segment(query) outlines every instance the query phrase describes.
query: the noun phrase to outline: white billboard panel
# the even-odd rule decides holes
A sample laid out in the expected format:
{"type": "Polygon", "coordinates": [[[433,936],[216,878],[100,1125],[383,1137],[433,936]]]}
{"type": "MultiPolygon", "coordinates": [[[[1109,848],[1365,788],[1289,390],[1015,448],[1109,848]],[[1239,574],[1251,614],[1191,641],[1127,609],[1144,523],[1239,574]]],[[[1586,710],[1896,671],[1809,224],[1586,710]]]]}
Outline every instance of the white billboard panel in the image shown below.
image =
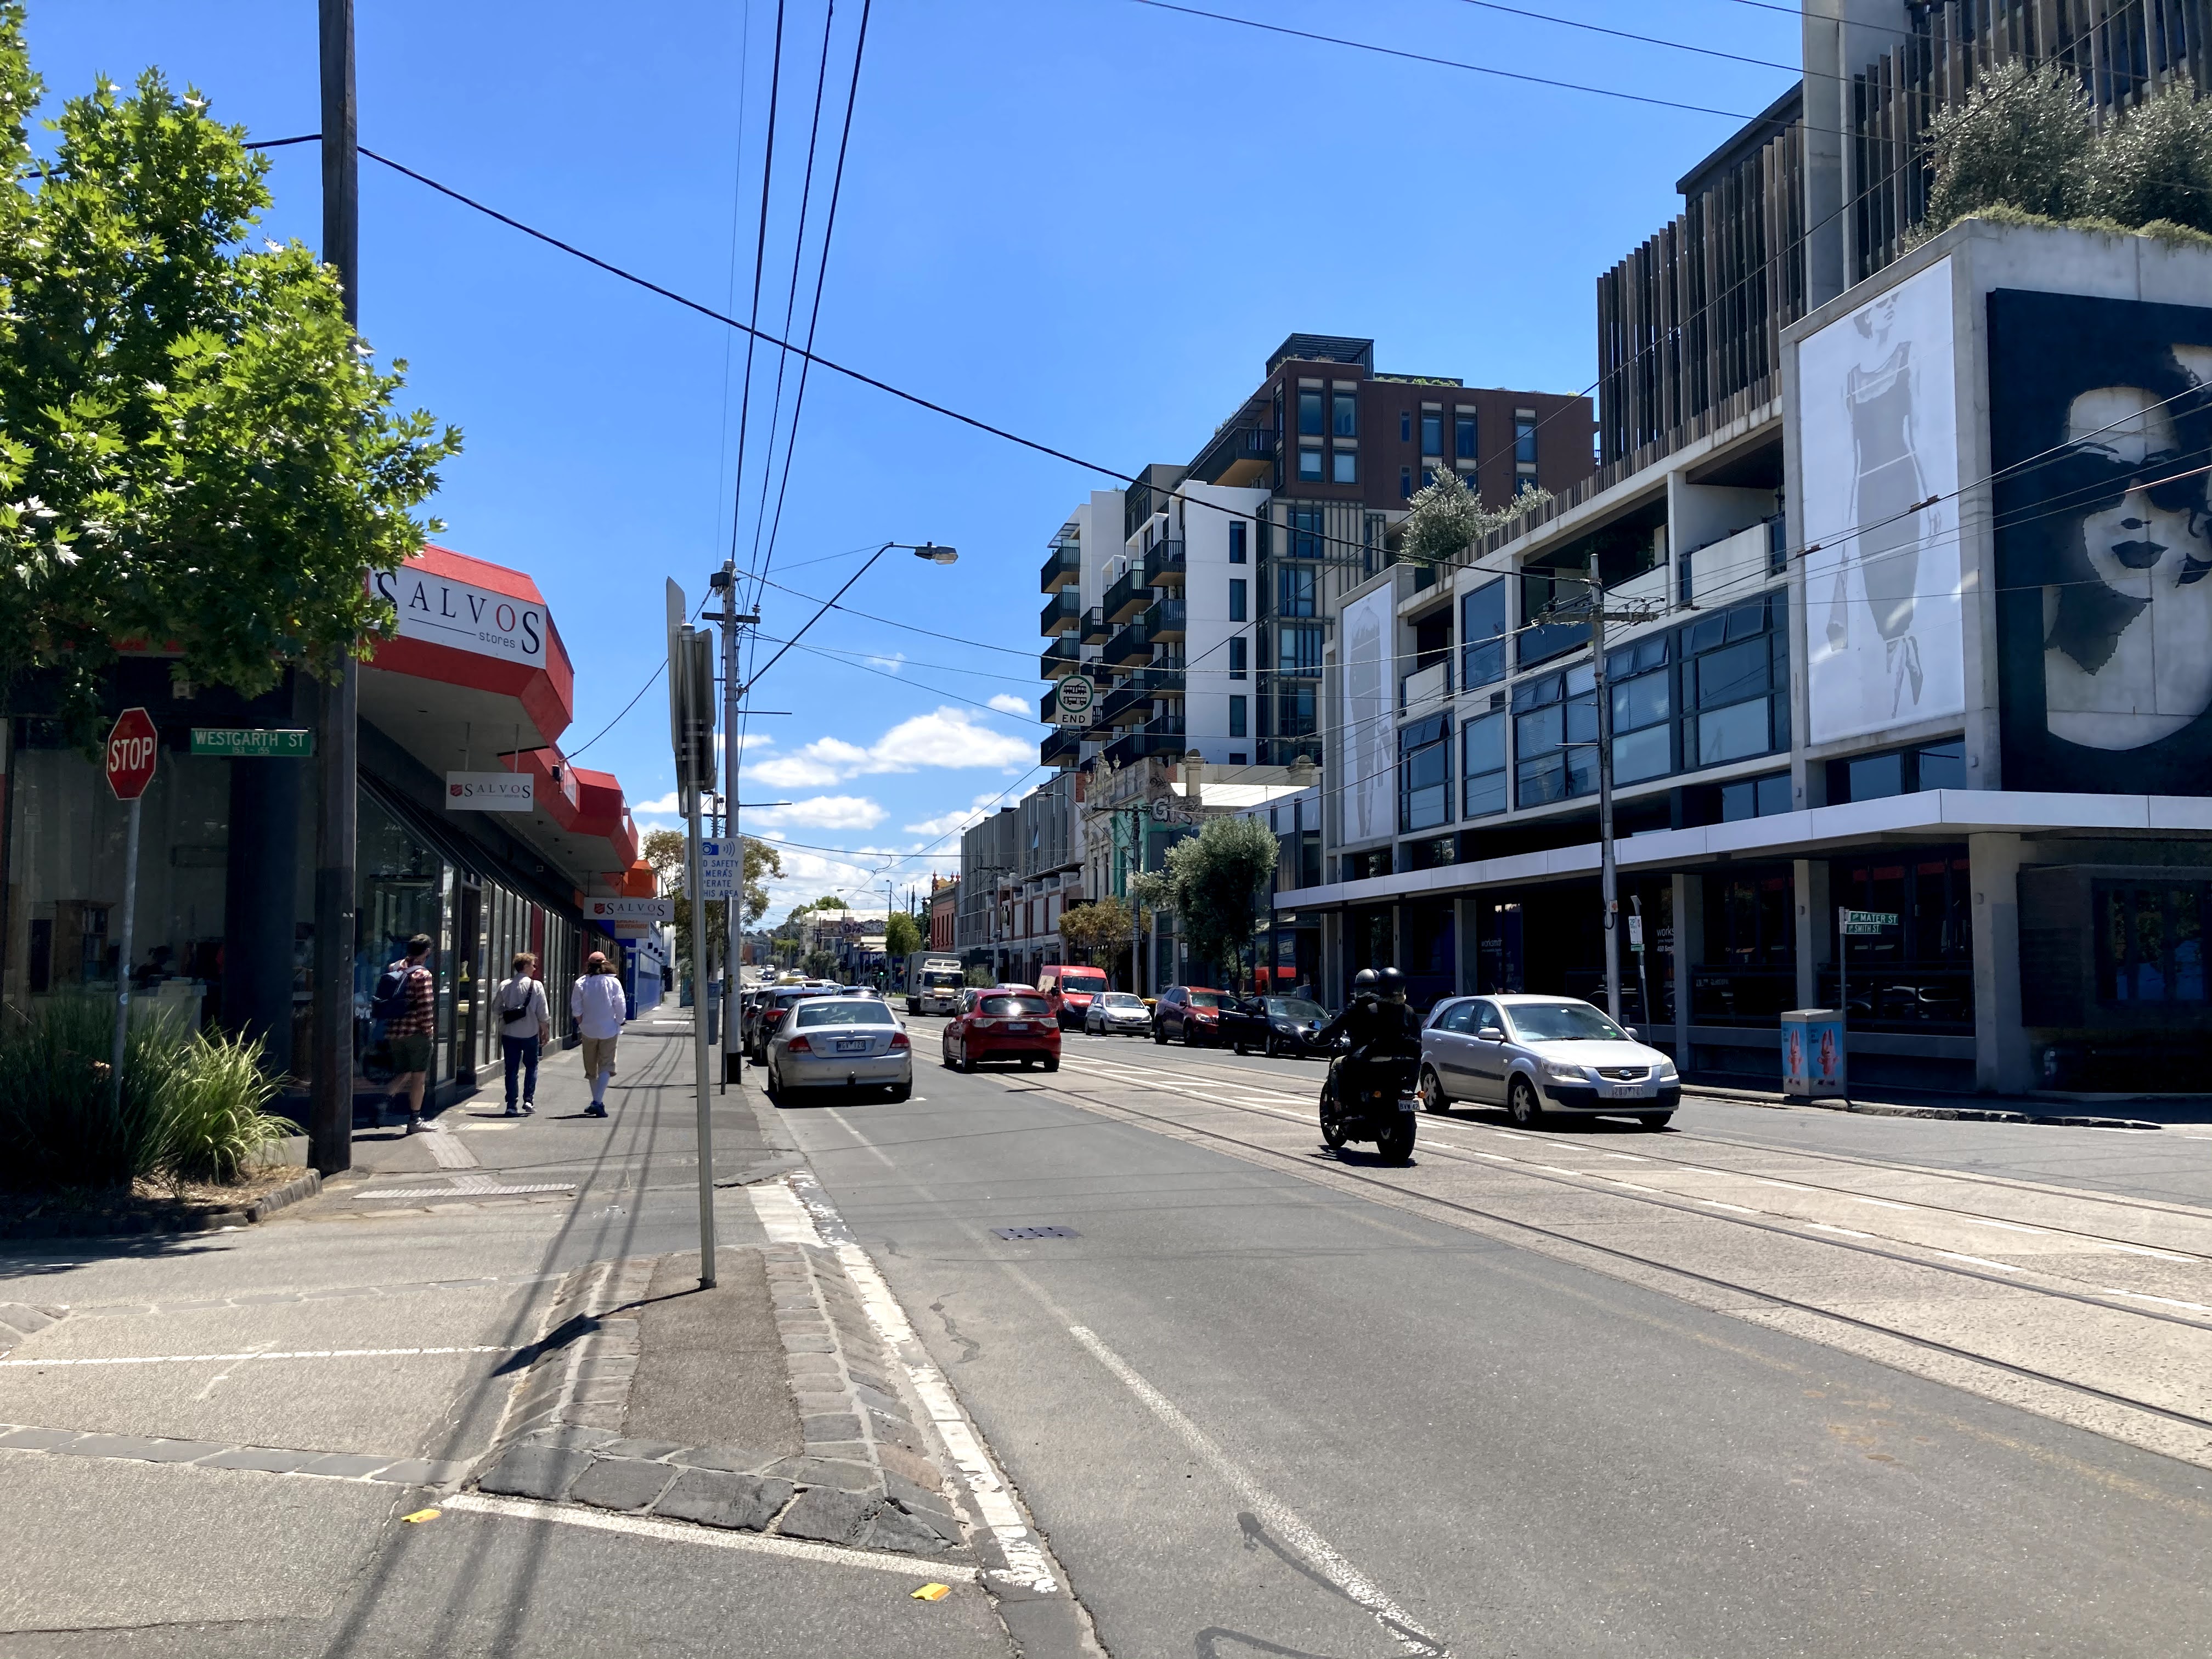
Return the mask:
{"type": "Polygon", "coordinates": [[[1393,704],[1395,695],[1395,583],[1388,583],[1345,607],[1341,618],[1340,653],[1343,731],[1339,748],[1342,836],[1347,844],[1391,835],[1395,830],[1393,704]]]}
{"type": "Polygon", "coordinates": [[[1951,262],[1946,258],[1815,333],[1797,345],[1797,404],[1805,570],[1808,739],[1818,744],[1965,712],[1964,623],[1956,494],[1959,483],[1951,262]]]}

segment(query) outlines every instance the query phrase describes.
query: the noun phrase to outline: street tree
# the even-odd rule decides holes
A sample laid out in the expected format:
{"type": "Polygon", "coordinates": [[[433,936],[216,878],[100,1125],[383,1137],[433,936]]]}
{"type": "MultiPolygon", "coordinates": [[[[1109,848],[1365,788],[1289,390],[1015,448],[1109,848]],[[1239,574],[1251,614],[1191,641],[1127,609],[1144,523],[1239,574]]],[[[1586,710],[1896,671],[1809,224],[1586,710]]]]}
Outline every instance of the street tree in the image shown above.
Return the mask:
{"type": "Polygon", "coordinates": [[[833,894],[822,896],[814,902],[811,908],[817,911],[845,911],[850,908],[843,899],[833,894]]]}
{"type": "Polygon", "coordinates": [[[1167,870],[1184,937],[1194,957],[1228,967],[1242,988],[1260,905],[1277,863],[1279,845],[1267,824],[1253,817],[1225,817],[1206,820],[1196,835],[1176,842],[1167,850],[1167,870]]]}
{"type": "Polygon", "coordinates": [[[894,957],[908,957],[920,951],[923,944],[921,928],[913,917],[903,912],[893,911],[888,918],[885,933],[887,956],[894,957]]]}
{"type": "Polygon", "coordinates": [[[1119,896],[1110,896],[1071,908],[1061,915],[1058,929],[1071,951],[1086,963],[1096,965],[1102,951],[1111,960],[1116,952],[1127,949],[1133,933],[1130,907],[1119,896]]]}
{"type": "Polygon", "coordinates": [[[128,95],[106,80],[61,107],[54,158],[34,167],[25,125],[42,88],[26,56],[21,0],[0,0],[0,694],[26,673],[52,676],[75,736],[90,741],[106,672],[128,641],[157,641],[179,653],[171,672],[179,685],[221,684],[257,696],[295,665],[326,678],[395,627],[392,608],[365,585],[362,572],[394,570],[441,526],[413,513],[437,488],[437,464],[459,450],[459,431],[397,406],[406,364],[380,368],[345,321],[336,275],[301,243],[247,242],[270,203],[266,157],[246,150],[244,129],[217,125],[198,91],[177,95],[157,70],[146,70],[128,95]]]}

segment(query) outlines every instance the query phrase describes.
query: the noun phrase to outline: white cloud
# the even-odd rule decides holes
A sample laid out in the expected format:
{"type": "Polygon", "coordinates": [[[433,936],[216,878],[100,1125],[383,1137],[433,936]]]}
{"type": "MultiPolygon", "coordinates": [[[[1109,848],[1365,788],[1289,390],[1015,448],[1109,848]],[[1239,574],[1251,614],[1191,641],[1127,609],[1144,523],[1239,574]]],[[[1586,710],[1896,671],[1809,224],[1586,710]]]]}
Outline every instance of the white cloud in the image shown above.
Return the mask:
{"type": "Polygon", "coordinates": [[[751,767],[750,775],[779,789],[819,787],[854,776],[914,771],[924,769],[1003,768],[1034,763],[1031,742],[982,725],[963,709],[943,706],[900,722],[866,748],[835,738],[817,738],[793,753],[769,758],[751,767]]]}
{"type": "Polygon", "coordinates": [[[907,659],[903,652],[899,652],[888,656],[870,656],[864,659],[867,665],[880,671],[895,674],[898,672],[907,659]]]}
{"type": "Polygon", "coordinates": [[[969,809],[948,811],[939,816],[903,826],[911,834],[934,838],[963,830],[990,814],[1002,796],[987,793],[975,795],[969,809]]]}
{"type": "Polygon", "coordinates": [[[750,823],[763,825],[802,825],[842,829],[868,829],[881,822],[885,815],[883,807],[867,797],[845,795],[824,795],[798,801],[787,806],[757,810],[748,816],[750,823]]]}
{"type": "Polygon", "coordinates": [[[991,708],[1006,714],[1034,720],[1033,706],[1028,700],[1018,696],[1002,693],[992,696],[988,701],[991,708]]]}
{"type": "Polygon", "coordinates": [[[681,808],[678,793],[672,790],[665,795],[652,801],[631,803],[630,809],[634,816],[657,815],[675,815],[680,813],[681,808]]]}

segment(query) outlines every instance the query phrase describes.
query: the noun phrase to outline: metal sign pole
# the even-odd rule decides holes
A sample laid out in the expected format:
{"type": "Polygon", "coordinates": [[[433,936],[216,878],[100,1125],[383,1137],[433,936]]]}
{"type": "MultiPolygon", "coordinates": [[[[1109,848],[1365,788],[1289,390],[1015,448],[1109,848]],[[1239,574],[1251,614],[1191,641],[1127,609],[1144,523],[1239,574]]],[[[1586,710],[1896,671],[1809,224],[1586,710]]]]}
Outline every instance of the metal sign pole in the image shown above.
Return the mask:
{"type": "Polygon", "coordinates": [[[672,744],[678,786],[687,823],[686,895],[690,922],[700,1237],[700,1284],[702,1290],[715,1287],[717,1266],[708,1030],[707,928],[702,878],[702,797],[712,783],[713,670],[708,639],[685,624],[689,607],[680,587],[671,579],[666,585],[669,689],[672,744]],[[702,720],[708,742],[700,743],[702,720]]]}
{"type": "Polygon", "coordinates": [[[131,973],[134,948],[135,908],[139,860],[142,799],[133,795],[128,805],[125,857],[125,879],[119,951],[116,1024],[112,1038],[111,1071],[116,1087],[118,1106],[121,1105],[125,1050],[131,1009],[131,973]]]}
{"type": "Polygon", "coordinates": [[[1844,1083],[1841,1097],[1847,1107],[1849,1103],[1849,1023],[1847,970],[1848,934],[1846,931],[1850,912],[1847,907],[1838,907],[1837,952],[1839,983],[1838,1006],[1838,1028],[1843,1052],[1844,1083]]]}

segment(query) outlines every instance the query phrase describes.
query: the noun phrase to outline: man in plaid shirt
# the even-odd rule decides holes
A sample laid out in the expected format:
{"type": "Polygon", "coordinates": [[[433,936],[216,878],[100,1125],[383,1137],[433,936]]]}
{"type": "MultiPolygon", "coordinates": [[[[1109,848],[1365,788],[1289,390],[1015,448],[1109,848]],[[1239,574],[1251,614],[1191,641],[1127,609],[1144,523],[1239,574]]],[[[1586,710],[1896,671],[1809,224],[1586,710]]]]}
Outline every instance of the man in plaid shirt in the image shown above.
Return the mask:
{"type": "Polygon", "coordinates": [[[386,971],[404,975],[404,1011],[388,1022],[386,1032],[394,1073],[392,1098],[406,1096],[406,1133],[412,1134],[423,1127],[421,1114],[435,1020],[434,977],[424,963],[433,941],[427,934],[418,933],[409,940],[407,957],[389,965],[386,971]]]}

